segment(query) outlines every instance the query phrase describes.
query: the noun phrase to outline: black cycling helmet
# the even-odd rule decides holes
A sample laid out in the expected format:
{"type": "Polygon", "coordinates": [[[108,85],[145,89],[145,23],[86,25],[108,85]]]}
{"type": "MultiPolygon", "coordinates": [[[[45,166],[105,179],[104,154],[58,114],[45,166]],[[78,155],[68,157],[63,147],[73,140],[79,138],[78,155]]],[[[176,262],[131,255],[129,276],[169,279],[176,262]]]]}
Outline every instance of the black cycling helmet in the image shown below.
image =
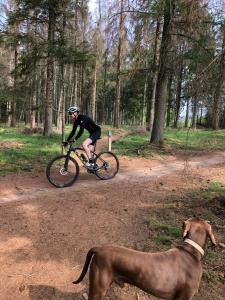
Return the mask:
{"type": "Polygon", "coordinates": [[[72,106],[68,108],[68,114],[71,114],[77,112],[79,113],[79,108],[76,104],[75,106],[72,106]]]}

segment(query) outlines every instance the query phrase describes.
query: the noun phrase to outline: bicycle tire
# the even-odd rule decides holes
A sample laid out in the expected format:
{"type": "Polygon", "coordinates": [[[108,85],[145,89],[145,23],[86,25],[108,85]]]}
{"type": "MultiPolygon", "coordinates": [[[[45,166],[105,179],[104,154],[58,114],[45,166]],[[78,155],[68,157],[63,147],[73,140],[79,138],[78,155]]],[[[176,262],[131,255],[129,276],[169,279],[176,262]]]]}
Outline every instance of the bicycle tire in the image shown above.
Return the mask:
{"type": "Polygon", "coordinates": [[[105,151],[98,154],[95,160],[95,162],[97,170],[95,171],[95,175],[99,178],[103,180],[113,179],[112,178],[118,173],[119,169],[119,161],[116,155],[113,153],[109,151],[105,151]]]}
{"type": "Polygon", "coordinates": [[[65,160],[67,157],[67,155],[61,155],[54,158],[50,161],[49,162],[46,168],[46,175],[49,182],[54,186],[58,188],[68,187],[72,185],[76,180],[78,178],[79,172],[79,166],[77,162],[74,158],[69,156],[68,159],[68,167],[71,169],[64,171],[66,170],[63,170],[65,162],[65,160]]]}

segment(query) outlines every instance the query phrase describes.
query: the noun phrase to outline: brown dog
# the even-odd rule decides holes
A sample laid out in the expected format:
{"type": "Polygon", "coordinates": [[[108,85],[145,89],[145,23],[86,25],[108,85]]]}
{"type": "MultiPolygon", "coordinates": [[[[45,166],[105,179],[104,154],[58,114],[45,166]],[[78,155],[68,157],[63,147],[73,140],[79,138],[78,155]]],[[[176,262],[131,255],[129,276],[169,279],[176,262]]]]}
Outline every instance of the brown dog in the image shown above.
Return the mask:
{"type": "Polygon", "coordinates": [[[195,294],[198,290],[202,274],[201,258],[204,256],[204,249],[208,236],[214,246],[216,243],[211,226],[204,220],[197,218],[191,218],[183,223],[183,237],[185,238],[181,245],[166,252],[152,253],[141,252],[122,247],[108,246],[97,247],[89,250],[82,272],[79,278],[72,283],[76,284],[82,281],[87,271],[90,263],[89,286],[89,300],[102,300],[106,294],[113,281],[123,287],[124,283],[128,283],[136,286],[148,293],[154,296],[165,299],[188,300],[192,299],[195,294]]]}

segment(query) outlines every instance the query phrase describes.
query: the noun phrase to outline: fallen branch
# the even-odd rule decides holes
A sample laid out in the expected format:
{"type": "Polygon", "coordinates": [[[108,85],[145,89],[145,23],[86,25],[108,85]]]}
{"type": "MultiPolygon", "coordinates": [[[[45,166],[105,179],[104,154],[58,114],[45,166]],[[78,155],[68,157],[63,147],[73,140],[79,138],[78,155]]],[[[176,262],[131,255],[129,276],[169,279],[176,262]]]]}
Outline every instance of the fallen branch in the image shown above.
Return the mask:
{"type": "Polygon", "coordinates": [[[28,277],[33,275],[33,273],[29,273],[31,274],[8,274],[7,277],[12,277],[19,276],[23,276],[28,277]]]}

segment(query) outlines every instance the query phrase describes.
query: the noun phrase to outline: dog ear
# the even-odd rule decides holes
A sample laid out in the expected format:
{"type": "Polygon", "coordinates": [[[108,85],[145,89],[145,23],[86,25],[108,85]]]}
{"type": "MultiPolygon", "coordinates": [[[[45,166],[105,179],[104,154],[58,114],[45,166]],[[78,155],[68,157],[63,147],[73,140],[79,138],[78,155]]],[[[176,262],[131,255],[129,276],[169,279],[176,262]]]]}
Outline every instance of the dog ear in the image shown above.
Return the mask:
{"type": "Polygon", "coordinates": [[[187,219],[187,221],[184,221],[183,224],[183,237],[184,239],[187,235],[190,229],[190,223],[187,219]]]}
{"type": "Polygon", "coordinates": [[[216,241],[214,235],[212,231],[212,228],[210,224],[208,227],[208,228],[207,232],[213,246],[217,245],[216,244],[216,241]]]}

